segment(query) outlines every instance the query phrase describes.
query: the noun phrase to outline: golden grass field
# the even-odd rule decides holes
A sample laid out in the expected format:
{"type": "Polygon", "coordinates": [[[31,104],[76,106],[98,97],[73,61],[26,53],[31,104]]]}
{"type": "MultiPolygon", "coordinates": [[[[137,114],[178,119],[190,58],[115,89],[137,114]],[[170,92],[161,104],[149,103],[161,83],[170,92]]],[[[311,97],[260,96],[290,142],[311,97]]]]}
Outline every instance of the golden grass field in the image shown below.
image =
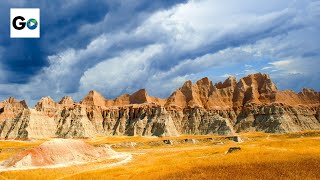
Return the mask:
{"type": "MultiPolygon", "coordinates": [[[[320,179],[320,132],[314,131],[295,133],[277,135],[273,134],[254,133],[240,134],[245,141],[241,143],[237,143],[229,140],[224,140],[224,144],[219,144],[209,141],[194,144],[188,143],[184,144],[162,145],[151,145],[148,141],[161,141],[169,138],[145,137],[98,137],[90,139],[82,139],[87,143],[95,145],[104,144],[111,144],[125,142],[140,142],[140,145],[133,147],[123,147],[115,148],[116,151],[127,152],[131,153],[133,157],[128,163],[108,168],[100,168],[104,164],[113,162],[104,161],[73,166],[63,168],[47,169],[39,169],[24,171],[20,171],[0,172],[0,179],[320,179]],[[241,147],[241,150],[230,154],[224,154],[229,148],[234,146],[241,147]]],[[[23,150],[22,148],[28,148],[36,146],[47,140],[38,140],[36,141],[26,142],[0,141],[0,161],[4,160],[16,153],[23,150]]],[[[188,138],[199,139],[207,138],[210,136],[181,136],[176,138],[172,137],[169,139],[184,139],[188,138]]]]}

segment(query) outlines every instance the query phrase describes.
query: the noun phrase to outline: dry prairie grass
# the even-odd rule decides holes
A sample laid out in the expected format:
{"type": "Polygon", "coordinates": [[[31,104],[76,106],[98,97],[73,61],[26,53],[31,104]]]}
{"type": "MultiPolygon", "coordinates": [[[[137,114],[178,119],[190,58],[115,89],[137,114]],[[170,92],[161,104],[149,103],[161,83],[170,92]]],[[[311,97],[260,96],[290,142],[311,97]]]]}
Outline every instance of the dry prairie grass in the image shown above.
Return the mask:
{"type": "MultiPolygon", "coordinates": [[[[305,132],[303,133],[294,133],[279,135],[275,135],[256,133],[251,133],[241,134],[247,140],[242,143],[236,143],[231,141],[227,141],[222,145],[215,145],[211,142],[207,142],[198,144],[184,144],[155,146],[145,146],[133,148],[121,148],[120,151],[126,151],[132,153],[133,157],[132,161],[124,165],[110,168],[90,170],[100,166],[103,162],[57,169],[41,169],[25,171],[0,172],[0,178],[19,179],[57,179],[61,178],[66,179],[320,179],[320,174],[318,170],[320,162],[320,137],[319,132],[305,132]],[[225,152],[231,146],[237,146],[242,147],[240,151],[226,155],[225,152]]],[[[92,144],[98,144],[126,142],[145,142],[159,140],[163,140],[159,138],[128,137],[97,137],[97,138],[83,140],[92,144]]],[[[201,138],[201,136],[183,136],[177,138],[201,138]]],[[[0,159],[4,159],[1,153],[0,154],[0,159]]]]}
{"type": "Polygon", "coordinates": [[[228,136],[223,136],[203,135],[196,135],[192,136],[188,135],[180,135],[182,136],[174,137],[159,137],[151,136],[153,137],[134,136],[100,136],[92,138],[86,139],[84,139],[84,142],[94,145],[105,144],[112,144],[126,142],[141,142],[141,143],[153,141],[170,140],[177,140],[188,139],[192,138],[193,139],[212,138],[226,137],[228,136]]]}

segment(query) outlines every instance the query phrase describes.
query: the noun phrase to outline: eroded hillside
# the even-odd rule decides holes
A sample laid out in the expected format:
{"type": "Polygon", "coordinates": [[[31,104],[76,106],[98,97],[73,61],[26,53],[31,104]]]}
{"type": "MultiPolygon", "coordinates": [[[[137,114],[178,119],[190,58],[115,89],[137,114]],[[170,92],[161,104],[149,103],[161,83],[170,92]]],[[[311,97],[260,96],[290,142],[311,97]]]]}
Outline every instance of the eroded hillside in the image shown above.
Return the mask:
{"type": "Polygon", "coordinates": [[[12,97],[0,103],[0,138],[34,138],[57,137],[86,137],[112,135],[127,135],[132,136],[136,135],[149,136],[176,136],[182,134],[204,135],[209,134],[232,134],[236,132],[258,131],[272,133],[293,132],[305,130],[313,130],[320,129],[320,93],[310,89],[304,89],[298,93],[288,90],[280,92],[267,74],[256,73],[245,77],[237,81],[234,77],[230,77],[224,81],[215,84],[206,77],[193,84],[190,80],[186,82],[166,99],[149,96],[146,90],[142,89],[130,95],[126,94],[120,96],[113,100],[106,99],[98,91],[91,91],[78,103],[73,101],[71,97],[64,97],[57,103],[49,97],[43,97],[34,108],[27,107],[26,102],[17,100],[12,97]]]}

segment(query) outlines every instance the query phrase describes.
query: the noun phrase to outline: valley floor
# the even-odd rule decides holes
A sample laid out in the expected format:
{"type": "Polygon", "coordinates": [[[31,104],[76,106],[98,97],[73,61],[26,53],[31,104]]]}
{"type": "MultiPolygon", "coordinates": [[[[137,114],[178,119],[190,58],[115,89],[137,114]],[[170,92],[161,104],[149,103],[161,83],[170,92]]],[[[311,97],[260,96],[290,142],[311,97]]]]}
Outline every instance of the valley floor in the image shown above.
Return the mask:
{"type": "MultiPolygon", "coordinates": [[[[19,171],[12,171],[0,172],[0,179],[258,179],[320,179],[319,167],[320,163],[320,132],[314,131],[309,132],[295,133],[277,135],[273,134],[254,133],[240,134],[244,142],[238,143],[221,137],[213,136],[182,136],[174,138],[140,137],[98,137],[90,139],[83,139],[83,141],[93,145],[108,144],[116,144],[113,149],[119,152],[125,152],[131,155],[117,161],[109,160],[103,160],[81,165],[76,165],[62,168],[46,169],[39,169],[19,171]],[[230,147],[240,147],[241,150],[226,154],[230,147]],[[194,139],[185,143],[178,143],[185,139],[194,139]],[[166,144],[162,141],[170,139],[170,143],[166,144]]],[[[20,141],[0,141],[0,162],[10,157],[14,154],[26,148],[34,147],[42,143],[47,140],[33,140],[28,142],[20,141]]]]}

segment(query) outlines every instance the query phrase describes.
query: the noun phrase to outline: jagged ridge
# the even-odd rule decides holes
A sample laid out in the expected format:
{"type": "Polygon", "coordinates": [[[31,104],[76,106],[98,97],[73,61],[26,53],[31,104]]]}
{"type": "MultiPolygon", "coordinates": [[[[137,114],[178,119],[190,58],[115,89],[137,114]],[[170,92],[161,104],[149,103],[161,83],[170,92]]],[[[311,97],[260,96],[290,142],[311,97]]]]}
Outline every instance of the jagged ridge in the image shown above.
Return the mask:
{"type": "Polygon", "coordinates": [[[24,100],[20,102],[11,97],[0,103],[0,137],[7,138],[48,137],[52,136],[65,137],[89,137],[99,135],[138,135],[175,136],[181,134],[229,134],[236,131],[288,132],[312,129],[320,129],[319,109],[320,93],[310,89],[304,89],[299,94],[288,90],[280,92],[267,74],[257,73],[242,78],[237,82],[234,77],[230,77],[223,82],[214,84],[206,77],[194,83],[187,81],[166,99],[149,96],[146,90],[142,89],[130,95],[126,94],[120,96],[113,100],[108,100],[96,91],[90,91],[86,97],[79,103],[74,102],[71,97],[64,97],[57,103],[49,97],[42,98],[36,105],[34,109],[28,108],[24,100]]]}

